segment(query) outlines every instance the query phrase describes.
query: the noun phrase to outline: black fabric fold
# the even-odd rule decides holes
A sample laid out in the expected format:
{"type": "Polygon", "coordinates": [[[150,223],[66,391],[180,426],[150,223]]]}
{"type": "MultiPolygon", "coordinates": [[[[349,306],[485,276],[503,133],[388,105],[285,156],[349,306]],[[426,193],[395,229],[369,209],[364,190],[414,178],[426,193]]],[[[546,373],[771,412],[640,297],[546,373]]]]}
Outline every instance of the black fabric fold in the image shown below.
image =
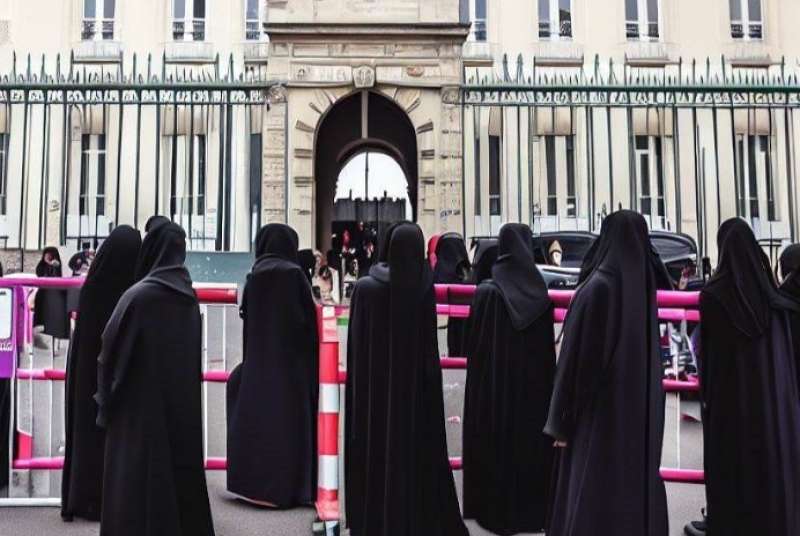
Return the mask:
{"type": "Polygon", "coordinates": [[[623,210],[613,213],[604,220],[591,262],[592,268],[575,294],[564,327],[564,333],[545,433],[567,444],[557,452],[560,460],[548,536],[586,536],[596,534],[598,527],[614,527],[614,533],[667,536],[668,522],[665,487],[659,472],[664,428],[664,400],[656,296],[656,280],[646,222],[638,213],[623,210]]]}
{"type": "Polygon", "coordinates": [[[467,536],[467,530],[462,521],[447,454],[441,372],[437,347],[435,299],[429,266],[424,256],[424,241],[418,225],[405,223],[396,226],[391,234],[386,265],[372,268],[370,275],[357,281],[352,297],[348,338],[345,435],[346,509],[352,536],[467,536]],[[379,271],[387,280],[376,278],[379,271]]]}
{"type": "Polygon", "coordinates": [[[141,245],[140,233],[127,225],[116,227],[101,246],[92,264],[79,296],[79,312],[69,349],[65,398],[65,457],[62,478],[61,513],[66,519],[75,516],[100,521],[102,492],[105,433],[96,425],[97,409],[93,396],[97,389],[97,361],[101,347],[101,337],[106,325],[123,293],[133,285],[136,261],[141,245]]]}
{"type": "Polygon", "coordinates": [[[708,515],[706,532],[711,536],[743,536],[753,534],[800,534],[800,406],[798,402],[797,331],[797,302],[789,298],[796,289],[791,274],[779,293],[776,289],[771,266],[748,224],[739,218],[726,221],[718,232],[719,267],[700,294],[701,325],[698,362],[700,375],[704,442],[704,464],[708,515]]]}
{"type": "Polygon", "coordinates": [[[184,263],[186,252],[185,232],[172,222],[156,221],[144,239],[138,264],[140,281],[123,294],[102,334],[102,348],[98,362],[98,424],[106,429],[104,480],[100,536],[213,536],[214,532],[206,486],[202,442],[202,331],[199,305],[184,263]]]}
{"type": "Polygon", "coordinates": [[[259,257],[247,279],[242,302],[244,352],[243,362],[234,369],[227,385],[227,489],[240,497],[285,508],[314,503],[317,489],[317,466],[318,344],[316,310],[308,280],[296,262],[296,232],[283,224],[269,224],[259,232],[259,257]]]}
{"type": "Polygon", "coordinates": [[[507,308],[512,325],[518,330],[524,330],[551,308],[547,286],[535,263],[532,247],[532,231],[526,224],[506,224],[501,229],[498,241],[498,257],[492,269],[492,279],[499,288],[507,308]]]}

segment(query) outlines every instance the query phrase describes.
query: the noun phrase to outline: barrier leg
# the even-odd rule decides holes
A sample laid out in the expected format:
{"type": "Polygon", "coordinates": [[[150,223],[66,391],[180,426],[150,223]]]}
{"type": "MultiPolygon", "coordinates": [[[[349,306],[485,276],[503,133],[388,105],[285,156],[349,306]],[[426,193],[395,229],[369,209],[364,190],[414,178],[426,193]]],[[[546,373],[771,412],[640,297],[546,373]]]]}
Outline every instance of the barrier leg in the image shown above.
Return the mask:
{"type": "Polygon", "coordinates": [[[338,378],[339,346],[335,308],[318,306],[319,352],[319,380],[320,384],[319,397],[318,430],[318,469],[317,520],[313,527],[313,534],[338,534],[339,508],[339,459],[338,444],[340,399],[338,378]]]}

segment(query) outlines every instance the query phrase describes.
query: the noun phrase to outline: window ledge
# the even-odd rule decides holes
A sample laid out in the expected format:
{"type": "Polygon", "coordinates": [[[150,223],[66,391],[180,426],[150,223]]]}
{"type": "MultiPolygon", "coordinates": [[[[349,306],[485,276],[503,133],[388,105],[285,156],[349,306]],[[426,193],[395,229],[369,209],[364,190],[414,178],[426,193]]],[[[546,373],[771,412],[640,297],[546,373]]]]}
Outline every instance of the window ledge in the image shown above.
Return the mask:
{"type": "Polygon", "coordinates": [[[269,41],[246,41],[242,43],[243,50],[243,54],[245,62],[252,63],[258,63],[267,62],[269,55],[269,41]]]}
{"type": "Polygon", "coordinates": [[[625,61],[627,65],[638,66],[644,66],[661,67],[676,62],[676,58],[675,47],[671,44],[660,41],[626,41],[624,48],[625,61]]]}
{"type": "Polygon", "coordinates": [[[733,67],[767,67],[775,63],[772,52],[771,47],[762,40],[732,40],[725,48],[725,58],[733,67]]]}
{"type": "Polygon", "coordinates": [[[582,44],[577,43],[571,39],[563,39],[559,40],[545,40],[534,43],[533,47],[536,66],[570,67],[583,65],[584,59],[584,48],[582,44]]]}
{"type": "Polygon", "coordinates": [[[169,63],[213,63],[215,60],[215,52],[213,43],[205,41],[174,41],[165,43],[165,60],[169,63]]]}
{"type": "Polygon", "coordinates": [[[123,47],[121,41],[105,40],[88,40],[75,43],[73,47],[74,61],[86,63],[116,63],[121,61],[123,53],[123,47]]]}
{"type": "Polygon", "coordinates": [[[491,66],[496,58],[499,54],[499,44],[497,43],[482,41],[468,41],[463,44],[462,52],[463,60],[466,66],[470,67],[491,66]]]}

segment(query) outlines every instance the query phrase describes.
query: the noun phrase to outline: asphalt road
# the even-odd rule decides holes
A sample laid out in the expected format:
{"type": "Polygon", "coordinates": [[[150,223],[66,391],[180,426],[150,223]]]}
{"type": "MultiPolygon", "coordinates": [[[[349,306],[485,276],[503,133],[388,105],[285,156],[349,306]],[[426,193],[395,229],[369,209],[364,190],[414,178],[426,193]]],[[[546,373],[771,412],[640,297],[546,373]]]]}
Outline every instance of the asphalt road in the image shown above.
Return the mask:
{"type": "MultiPolygon", "coordinates": [[[[218,536],[271,536],[310,535],[315,513],[311,508],[286,511],[275,511],[259,509],[238,502],[225,492],[225,472],[208,472],[209,493],[218,536]]],[[[10,508],[0,513],[0,536],[97,536],[99,527],[95,524],[78,521],[68,524],[61,521],[58,509],[50,507],[34,508],[10,508]]],[[[678,419],[675,395],[669,395],[667,402],[667,422],[664,443],[663,465],[671,467],[702,468],[702,433],[699,424],[678,419]],[[682,429],[678,445],[676,428],[679,421],[682,429]]],[[[53,406],[54,414],[52,438],[48,441],[49,431],[47,409],[50,396],[48,383],[38,382],[34,384],[34,443],[36,456],[60,455],[63,445],[62,409],[63,385],[53,384],[53,406]]],[[[224,330],[221,309],[215,308],[209,312],[208,351],[210,368],[223,368],[223,348],[228,348],[224,365],[230,371],[241,359],[241,326],[234,308],[229,307],[224,330]]],[[[679,536],[685,523],[699,516],[699,510],[704,504],[704,486],[667,484],[671,533],[679,536]]],[[[460,455],[461,418],[465,373],[461,371],[444,371],[444,388],[447,436],[451,457],[460,455]]],[[[208,456],[225,456],[224,399],[224,385],[212,384],[208,386],[208,456]]],[[[60,489],[60,474],[55,472],[34,471],[31,487],[34,496],[57,496],[60,489]]],[[[37,351],[33,362],[36,367],[49,366],[50,351],[37,351]]],[[[470,521],[468,525],[472,536],[487,536],[491,535],[470,521]]],[[[65,349],[55,359],[56,367],[64,367],[65,349]]],[[[30,427],[27,409],[22,412],[22,426],[30,427]]],[[[22,389],[22,407],[27,408],[29,393],[22,389]]],[[[461,486],[460,473],[455,473],[456,486],[460,496],[461,486]]],[[[613,534],[613,527],[606,527],[597,534],[613,534]]],[[[683,402],[684,409],[694,404],[683,402]]],[[[0,495],[5,496],[5,491],[0,489],[0,495]]]]}

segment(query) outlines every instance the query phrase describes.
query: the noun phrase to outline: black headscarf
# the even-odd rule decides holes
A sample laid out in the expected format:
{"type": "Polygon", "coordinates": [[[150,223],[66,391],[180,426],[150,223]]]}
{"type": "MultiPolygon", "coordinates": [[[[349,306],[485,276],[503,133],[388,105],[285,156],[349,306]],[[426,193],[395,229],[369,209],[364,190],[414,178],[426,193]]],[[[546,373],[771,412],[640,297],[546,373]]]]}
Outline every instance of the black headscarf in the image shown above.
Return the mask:
{"type": "Polygon", "coordinates": [[[478,248],[475,254],[470,282],[472,284],[477,285],[484,281],[492,277],[492,268],[498,257],[498,244],[494,244],[485,245],[479,242],[478,248]]]}
{"type": "Polygon", "coordinates": [[[436,265],[434,271],[434,279],[437,284],[454,284],[463,283],[465,274],[470,270],[470,263],[467,250],[463,237],[457,233],[446,233],[441,236],[438,241],[436,247],[436,265]]]}
{"type": "Polygon", "coordinates": [[[43,251],[42,256],[36,268],[36,275],[39,277],[62,277],[62,271],[60,254],[57,248],[52,246],[50,247],[46,247],[43,251]],[[58,264],[53,264],[45,262],[45,256],[49,253],[58,264]]]}
{"type": "Polygon", "coordinates": [[[134,269],[142,243],[140,232],[128,225],[120,225],[113,230],[105,240],[99,249],[90,267],[82,291],[97,285],[119,298],[124,290],[130,287],[134,282],[134,269]]]}
{"type": "MultiPolygon", "coordinates": [[[[658,252],[653,245],[648,235],[649,252],[650,262],[654,272],[656,288],[660,290],[672,290],[674,286],[672,279],[658,252]]],[[[597,256],[598,250],[607,246],[602,244],[603,238],[602,233],[599,238],[594,241],[584,257],[581,267],[579,277],[579,284],[583,283],[590,274],[599,265],[599,260],[597,256]]]]}
{"type": "Polygon", "coordinates": [[[145,233],[150,232],[152,228],[163,223],[166,223],[171,221],[170,219],[164,216],[160,215],[154,215],[149,218],[146,223],[144,229],[145,233]]]}
{"type": "Polygon", "coordinates": [[[429,289],[433,281],[429,266],[425,257],[425,250],[424,237],[418,225],[405,222],[397,225],[390,236],[388,260],[393,303],[397,301],[404,301],[408,296],[417,299],[423,293],[429,289]]]}
{"type": "Polygon", "coordinates": [[[292,228],[287,225],[278,223],[271,223],[262,227],[257,234],[255,243],[256,249],[255,253],[257,262],[266,256],[270,256],[279,257],[299,265],[298,256],[298,235],[292,228]]]}
{"type": "Polygon", "coordinates": [[[92,397],[97,390],[97,361],[101,348],[101,336],[115,308],[124,292],[133,285],[136,260],[142,241],[138,231],[126,224],[115,228],[100,247],[79,295],[79,315],[71,341],[67,362],[65,434],[66,438],[64,467],[62,481],[62,516],[67,517],[74,515],[99,520],[102,493],[104,436],[96,425],[97,407],[92,397]]]}
{"type": "Polygon", "coordinates": [[[190,276],[184,264],[186,257],[186,233],[179,225],[165,219],[155,222],[148,232],[143,242],[137,265],[136,279],[155,282],[195,299],[195,295],[190,276]]]}
{"type": "Polygon", "coordinates": [[[389,255],[389,244],[393,233],[397,226],[403,223],[410,223],[403,221],[398,221],[390,224],[383,230],[378,246],[377,257],[377,263],[387,263],[389,255]]]}
{"type": "Polygon", "coordinates": [[[718,231],[719,262],[716,271],[704,288],[704,292],[716,299],[728,315],[734,326],[749,338],[753,338],[762,334],[769,324],[771,307],[784,308],[791,307],[778,291],[766,255],[760,247],[750,226],[742,219],[734,218],[726,221],[718,231]]]}
{"type": "Polygon", "coordinates": [[[546,284],[535,264],[532,248],[532,235],[530,227],[524,224],[509,223],[501,228],[498,241],[498,258],[492,269],[492,279],[500,290],[514,328],[519,331],[524,330],[551,308],[546,284]]]}
{"type": "Polygon", "coordinates": [[[316,260],[312,249],[302,249],[304,250],[299,250],[297,255],[299,264],[304,273],[307,277],[310,283],[312,279],[312,275],[316,264],[316,260]]]}
{"type": "Polygon", "coordinates": [[[781,273],[781,278],[784,280],[788,279],[793,273],[797,272],[800,267],[800,244],[793,244],[785,248],[780,257],[779,262],[781,273]]]}

